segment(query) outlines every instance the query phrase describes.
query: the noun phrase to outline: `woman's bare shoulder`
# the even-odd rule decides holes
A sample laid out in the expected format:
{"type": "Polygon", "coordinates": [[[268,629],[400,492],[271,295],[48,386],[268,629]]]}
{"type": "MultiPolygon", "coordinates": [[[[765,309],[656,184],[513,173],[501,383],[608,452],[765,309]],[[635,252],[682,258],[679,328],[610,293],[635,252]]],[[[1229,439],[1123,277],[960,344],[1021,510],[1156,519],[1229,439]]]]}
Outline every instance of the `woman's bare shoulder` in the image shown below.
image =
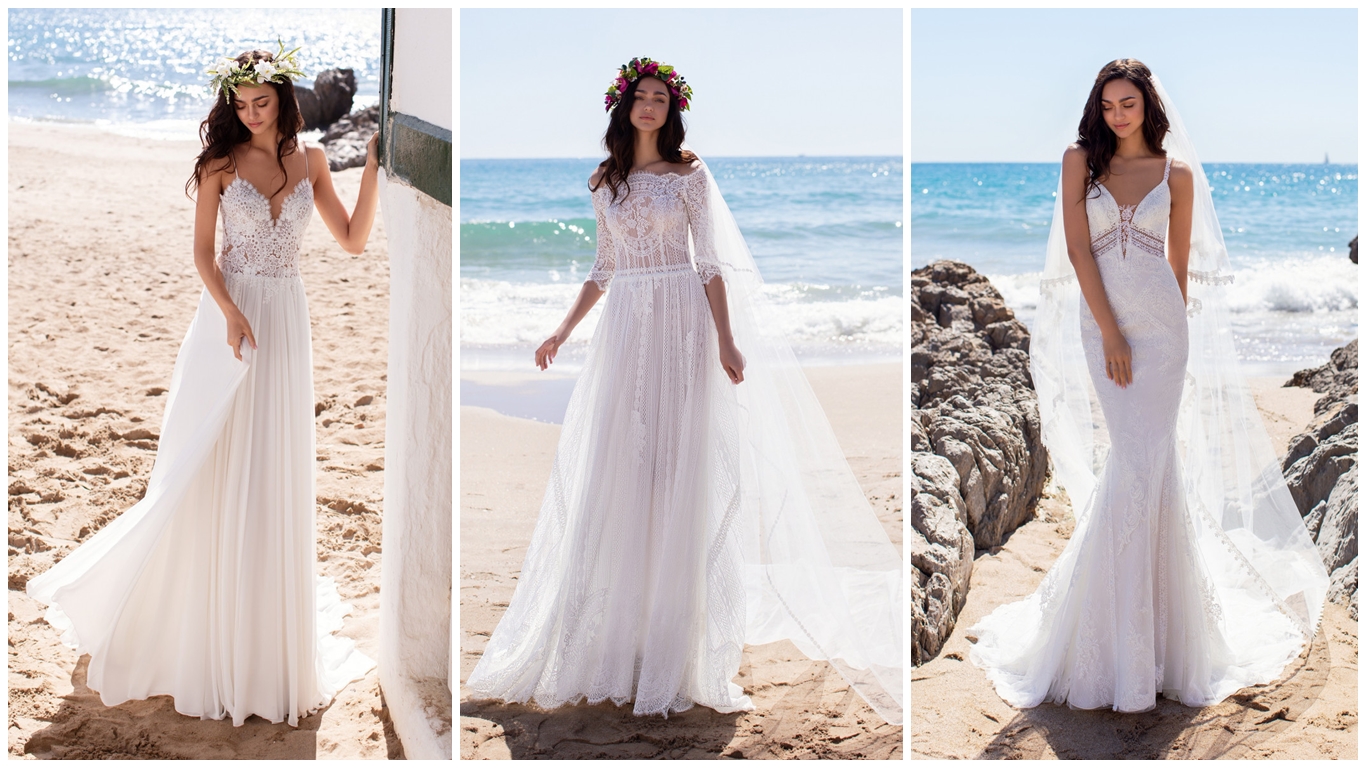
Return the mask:
{"type": "Polygon", "coordinates": [[[589,183],[590,188],[595,188],[600,184],[604,177],[606,172],[606,164],[605,161],[597,167],[590,176],[589,183]]]}

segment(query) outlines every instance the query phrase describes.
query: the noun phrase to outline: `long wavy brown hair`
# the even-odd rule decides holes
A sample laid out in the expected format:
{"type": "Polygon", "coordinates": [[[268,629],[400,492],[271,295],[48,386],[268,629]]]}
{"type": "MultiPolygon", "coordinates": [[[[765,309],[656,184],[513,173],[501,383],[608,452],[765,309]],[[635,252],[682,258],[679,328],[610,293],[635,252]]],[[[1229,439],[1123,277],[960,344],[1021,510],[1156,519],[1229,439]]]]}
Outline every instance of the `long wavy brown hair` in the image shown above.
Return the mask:
{"type": "MultiPolygon", "coordinates": [[[[635,129],[629,118],[631,109],[639,84],[644,78],[638,78],[627,86],[620,101],[611,114],[603,140],[603,144],[610,156],[599,165],[605,170],[599,181],[590,188],[595,191],[605,182],[611,190],[613,201],[629,194],[630,189],[627,177],[634,163],[635,129]],[[620,192],[620,187],[624,187],[626,192],[620,192]]],[[[667,117],[657,132],[657,148],[664,160],[671,163],[690,163],[697,159],[695,154],[681,148],[686,132],[677,97],[670,89],[670,103],[667,117]]]]}
{"type": "Polygon", "coordinates": [[[1125,58],[1109,62],[1098,73],[1084,109],[1078,129],[1077,145],[1085,151],[1089,177],[1083,196],[1089,196],[1108,175],[1111,161],[1117,149],[1117,137],[1105,121],[1101,100],[1102,90],[1109,81],[1123,78],[1134,84],[1142,94],[1144,113],[1141,129],[1148,148],[1157,156],[1166,156],[1162,145],[1170,125],[1152,80],[1152,74],[1148,67],[1136,59],[1125,58]]]}
{"type": "MultiPolygon", "coordinates": [[[[198,189],[201,173],[222,171],[232,167],[231,153],[235,147],[250,140],[252,131],[238,118],[230,96],[224,87],[217,93],[215,103],[208,116],[200,125],[199,132],[203,149],[197,159],[192,173],[186,184],[187,196],[198,189]]],[[[279,102],[277,126],[280,136],[277,146],[277,162],[284,178],[279,189],[271,193],[271,197],[283,190],[289,181],[282,159],[298,150],[297,134],[304,128],[304,121],[300,112],[293,83],[287,79],[281,83],[268,82],[264,84],[275,89],[279,102]]],[[[263,50],[251,50],[238,55],[235,60],[242,65],[259,61],[274,61],[274,54],[263,50]]]]}

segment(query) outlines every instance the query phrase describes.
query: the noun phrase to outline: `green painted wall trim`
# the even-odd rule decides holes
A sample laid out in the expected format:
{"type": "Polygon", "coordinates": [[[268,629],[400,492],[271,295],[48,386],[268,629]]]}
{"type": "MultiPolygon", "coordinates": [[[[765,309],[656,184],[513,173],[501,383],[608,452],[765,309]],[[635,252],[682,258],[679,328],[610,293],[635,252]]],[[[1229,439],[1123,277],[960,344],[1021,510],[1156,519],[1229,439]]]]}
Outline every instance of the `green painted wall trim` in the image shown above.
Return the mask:
{"type": "Polygon", "coordinates": [[[388,174],[397,177],[431,197],[448,206],[452,206],[452,132],[409,115],[390,111],[383,140],[386,145],[383,164],[388,174]]]}

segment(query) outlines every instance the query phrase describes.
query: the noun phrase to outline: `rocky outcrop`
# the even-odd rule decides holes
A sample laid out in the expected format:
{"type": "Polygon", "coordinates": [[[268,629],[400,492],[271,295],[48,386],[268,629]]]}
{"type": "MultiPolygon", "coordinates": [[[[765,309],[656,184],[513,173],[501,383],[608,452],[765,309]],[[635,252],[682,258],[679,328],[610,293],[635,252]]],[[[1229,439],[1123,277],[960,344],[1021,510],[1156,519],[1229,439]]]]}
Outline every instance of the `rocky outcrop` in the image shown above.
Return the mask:
{"type": "Polygon", "coordinates": [[[1328,598],[1347,605],[1352,618],[1356,619],[1358,486],[1357,477],[1358,419],[1357,360],[1358,344],[1356,340],[1334,351],[1328,363],[1318,368],[1299,371],[1284,386],[1308,387],[1324,395],[1315,403],[1315,417],[1305,432],[1293,437],[1282,465],[1286,481],[1332,580],[1328,598]]]}
{"type": "Polygon", "coordinates": [[[304,86],[295,86],[295,92],[301,114],[307,131],[323,129],[349,113],[356,90],[356,83],[353,69],[328,69],[318,74],[312,88],[304,86]]]}
{"type": "Polygon", "coordinates": [[[379,130],[380,113],[379,106],[376,105],[340,118],[325,131],[321,139],[327,155],[330,169],[335,172],[347,168],[364,166],[366,159],[366,145],[372,135],[379,130]]]}
{"type": "Polygon", "coordinates": [[[974,550],[999,546],[1031,516],[1043,490],[1048,471],[1037,401],[1029,371],[1029,334],[988,280],[964,263],[939,260],[912,273],[912,448],[911,463],[912,511],[912,664],[933,658],[951,632],[968,590],[974,550]]]}

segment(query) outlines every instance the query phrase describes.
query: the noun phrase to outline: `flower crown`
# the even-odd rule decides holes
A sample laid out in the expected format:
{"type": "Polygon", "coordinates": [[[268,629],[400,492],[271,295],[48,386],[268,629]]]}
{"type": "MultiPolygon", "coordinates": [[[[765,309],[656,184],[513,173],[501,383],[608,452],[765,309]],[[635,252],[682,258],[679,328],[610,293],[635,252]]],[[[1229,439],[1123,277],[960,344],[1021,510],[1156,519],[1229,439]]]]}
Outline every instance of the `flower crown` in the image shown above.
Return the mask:
{"type": "Polygon", "coordinates": [[[281,83],[303,77],[304,73],[299,68],[299,64],[295,55],[300,48],[296,48],[286,53],[282,42],[277,39],[279,50],[272,61],[262,60],[239,64],[234,57],[224,57],[217,66],[205,71],[214,76],[209,87],[216,92],[221,88],[224,94],[225,101],[231,102],[231,98],[236,95],[237,86],[244,83],[281,83]]]}
{"type": "Polygon", "coordinates": [[[606,92],[606,111],[610,112],[620,101],[629,84],[643,77],[654,77],[663,81],[679,104],[679,109],[685,111],[689,109],[689,103],[692,98],[692,90],[685,80],[672,66],[654,61],[647,57],[639,57],[631,60],[630,64],[622,65],[615,80],[606,92]]]}

